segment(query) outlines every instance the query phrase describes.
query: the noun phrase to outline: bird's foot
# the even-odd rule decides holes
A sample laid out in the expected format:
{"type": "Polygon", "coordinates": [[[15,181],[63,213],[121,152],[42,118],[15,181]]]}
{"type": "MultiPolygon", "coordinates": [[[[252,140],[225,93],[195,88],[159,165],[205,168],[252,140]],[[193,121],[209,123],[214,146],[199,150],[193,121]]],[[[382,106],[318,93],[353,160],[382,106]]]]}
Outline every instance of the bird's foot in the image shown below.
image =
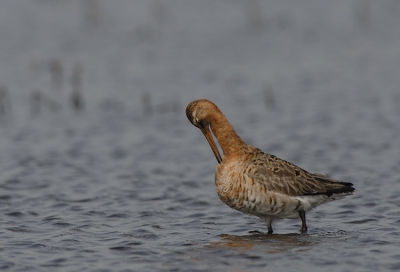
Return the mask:
{"type": "Polygon", "coordinates": [[[307,226],[302,226],[300,230],[301,234],[306,234],[308,229],[307,230],[307,226]]]}

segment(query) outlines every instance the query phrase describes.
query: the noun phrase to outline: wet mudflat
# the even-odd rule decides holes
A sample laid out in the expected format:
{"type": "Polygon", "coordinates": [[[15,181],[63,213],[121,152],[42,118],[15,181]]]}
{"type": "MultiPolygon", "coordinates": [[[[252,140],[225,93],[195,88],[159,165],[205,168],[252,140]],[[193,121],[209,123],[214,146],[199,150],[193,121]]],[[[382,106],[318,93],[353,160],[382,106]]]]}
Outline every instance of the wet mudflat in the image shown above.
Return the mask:
{"type": "Polygon", "coordinates": [[[399,6],[396,1],[388,1],[383,5],[362,1],[231,1],[93,1],[37,1],[4,1],[0,10],[0,85],[0,238],[0,267],[2,271],[211,271],[321,270],[332,271],[398,271],[400,267],[400,87],[399,6]],[[309,234],[299,235],[301,220],[286,220],[275,223],[273,235],[266,235],[266,227],[261,220],[232,210],[219,200],[215,191],[214,170],[217,163],[203,135],[187,121],[184,110],[189,101],[207,97],[218,105],[245,141],[312,172],[323,172],[332,177],[355,184],[356,194],[319,207],[307,215],[309,234]]]}

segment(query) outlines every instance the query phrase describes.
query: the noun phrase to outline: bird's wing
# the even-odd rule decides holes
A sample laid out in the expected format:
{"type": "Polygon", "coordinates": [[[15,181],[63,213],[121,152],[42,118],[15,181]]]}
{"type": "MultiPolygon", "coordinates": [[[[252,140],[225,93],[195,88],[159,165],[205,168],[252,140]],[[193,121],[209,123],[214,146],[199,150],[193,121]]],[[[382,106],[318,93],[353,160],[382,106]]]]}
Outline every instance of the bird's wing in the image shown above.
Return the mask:
{"type": "Polygon", "coordinates": [[[273,155],[267,154],[259,150],[257,150],[255,158],[247,166],[248,170],[246,174],[255,181],[263,184],[267,190],[294,196],[325,194],[329,196],[335,193],[350,193],[354,191],[353,184],[333,179],[327,178],[324,174],[320,173],[313,174],[287,161],[280,159],[273,155]]]}

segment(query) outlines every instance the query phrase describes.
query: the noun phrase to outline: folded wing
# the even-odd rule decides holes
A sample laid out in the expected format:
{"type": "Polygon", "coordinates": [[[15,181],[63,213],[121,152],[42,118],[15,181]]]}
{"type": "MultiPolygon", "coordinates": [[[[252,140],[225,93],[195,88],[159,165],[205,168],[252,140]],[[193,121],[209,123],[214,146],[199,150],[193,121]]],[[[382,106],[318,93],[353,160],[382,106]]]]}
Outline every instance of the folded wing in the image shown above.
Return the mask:
{"type": "Polygon", "coordinates": [[[329,196],[333,194],[350,194],[355,190],[352,183],[344,182],[337,180],[328,178],[323,174],[319,173],[313,174],[289,162],[278,158],[273,155],[267,154],[260,151],[254,153],[258,155],[247,165],[246,174],[255,181],[264,184],[267,190],[292,196],[314,195],[323,194],[329,196]]]}

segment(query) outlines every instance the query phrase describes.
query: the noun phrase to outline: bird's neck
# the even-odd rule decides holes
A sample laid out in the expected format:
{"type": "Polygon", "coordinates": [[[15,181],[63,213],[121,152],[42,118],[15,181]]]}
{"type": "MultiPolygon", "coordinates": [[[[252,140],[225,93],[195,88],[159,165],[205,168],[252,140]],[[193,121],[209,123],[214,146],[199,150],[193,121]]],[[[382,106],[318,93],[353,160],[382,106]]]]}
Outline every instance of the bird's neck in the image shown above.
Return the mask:
{"type": "Polygon", "coordinates": [[[223,152],[225,157],[228,157],[240,155],[243,148],[246,144],[237,134],[223,113],[219,111],[212,119],[210,123],[210,127],[218,142],[223,152]]]}

